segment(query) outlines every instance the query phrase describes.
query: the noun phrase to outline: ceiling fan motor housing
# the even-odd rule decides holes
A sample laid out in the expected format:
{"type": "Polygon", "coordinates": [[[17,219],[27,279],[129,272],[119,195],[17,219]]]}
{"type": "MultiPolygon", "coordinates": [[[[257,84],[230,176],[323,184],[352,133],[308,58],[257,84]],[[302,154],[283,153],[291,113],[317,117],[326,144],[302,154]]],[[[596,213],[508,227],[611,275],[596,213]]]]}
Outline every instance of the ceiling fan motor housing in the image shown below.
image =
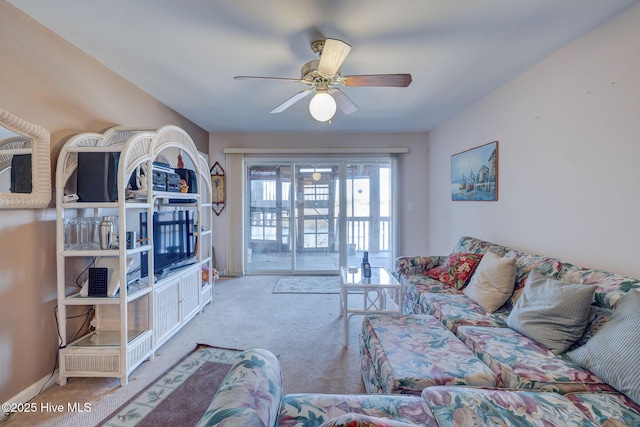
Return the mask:
{"type": "Polygon", "coordinates": [[[318,71],[319,60],[313,60],[304,64],[301,69],[301,79],[306,82],[311,83],[315,81],[319,77],[321,77],[318,71]]]}
{"type": "Polygon", "coordinates": [[[335,74],[331,76],[323,75],[318,69],[319,64],[319,60],[312,60],[303,65],[301,69],[301,80],[308,84],[312,85],[316,83],[321,81],[325,81],[329,84],[339,84],[341,76],[341,68],[335,74]]]}

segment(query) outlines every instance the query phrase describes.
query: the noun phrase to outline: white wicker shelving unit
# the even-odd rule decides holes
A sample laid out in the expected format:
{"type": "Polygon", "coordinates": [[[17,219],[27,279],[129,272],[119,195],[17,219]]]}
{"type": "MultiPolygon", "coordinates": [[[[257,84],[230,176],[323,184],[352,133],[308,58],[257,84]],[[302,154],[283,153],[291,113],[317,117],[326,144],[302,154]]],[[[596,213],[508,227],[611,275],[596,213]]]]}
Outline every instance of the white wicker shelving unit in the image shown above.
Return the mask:
{"type": "MultiPolygon", "coordinates": [[[[61,149],[56,170],[57,248],[57,264],[58,324],[60,336],[59,365],[59,384],[64,385],[69,377],[118,377],[124,386],[131,372],[146,360],[151,360],[158,348],[213,299],[213,285],[210,275],[203,281],[202,269],[212,269],[211,215],[211,193],[207,162],[198,152],[192,140],[184,130],[174,126],[168,126],[155,130],[142,130],[120,127],[113,128],[102,134],[86,133],[73,137],[61,149]],[[130,271],[140,268],[141,254],[147,254],[148,271],[153,271],[153,232],[147,228],[149,240],[132,249],[127,249],[124,241],[125,231],[140,231],[140,213],[144,212],[151,219],[155,210],[185,210],[197,213],[194,232],[198,247],[196,263],[175,271],[159,280],[151,273],[145,281],[131,282],[130,271]],[[79,152],[107,153],[114,152],[119,153],[117,179],[117,202],[65,202],[62,195],[75,192],[77,163],[79,152]],[[185,164],[196,171],[198,193],[153,192],[152,173],[147,173],[147,194],[126,200],[125,190],[131,176],[138,167],[143,166],[150,172],[156,158],[165,158],[179,152],[184,159],[185,164]],[[101,217],[106,215],[116,216],[120,240],[118,248],[105,250],[69,248],[65,243],[65,220],[78,217],[101,217]],[[111,265],[117,264],[119,268],[112,270],[119,275],[120,290],[116,295],[103,297],[81,296],[77,280],[96,259],[108,259],[111,265]],[[77,328],[69,312],[89,311],[92,307],[95,315],[92,330],[79,337],[70,337],[77,328]]],[[[147,227],[153,227],[150,219],[147,227]]]]}

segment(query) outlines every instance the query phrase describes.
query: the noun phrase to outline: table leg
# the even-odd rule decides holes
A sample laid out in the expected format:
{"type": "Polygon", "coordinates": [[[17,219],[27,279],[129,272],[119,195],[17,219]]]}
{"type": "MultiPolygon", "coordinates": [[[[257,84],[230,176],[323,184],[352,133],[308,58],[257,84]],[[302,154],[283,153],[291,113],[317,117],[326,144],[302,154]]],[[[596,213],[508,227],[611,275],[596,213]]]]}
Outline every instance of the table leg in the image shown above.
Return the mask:
{"type": "Polygon", "coordinates": [[[341,287],[341,299],[342,304],[341,308],[344,324],[344,346],[348,346],[349,334],[349,322],[348,307],[348,303],[347,299],[348,297],[348,293],[345,287],[341,287]]]}

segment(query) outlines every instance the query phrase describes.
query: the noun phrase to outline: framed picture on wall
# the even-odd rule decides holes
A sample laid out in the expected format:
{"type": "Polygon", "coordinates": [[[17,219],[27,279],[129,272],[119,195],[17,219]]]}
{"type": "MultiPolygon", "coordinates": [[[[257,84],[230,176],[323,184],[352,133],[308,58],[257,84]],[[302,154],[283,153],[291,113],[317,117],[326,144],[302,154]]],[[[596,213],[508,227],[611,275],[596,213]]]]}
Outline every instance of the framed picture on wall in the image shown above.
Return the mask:
{"type": "Polygon", "coordinates": [[[451,156],[451,196],[453,201],[497,201],[498,197],[498,141],[494,141],[451,156]]]}
{"type": "Polygon", "coordinates": [[[210,171],[211,176],[212,196],[212,209],[218,217],[224,208],[226,196],[225,193],[225,174],[224,170],[221,165],[217,161],[211,168],[210,171]]]}

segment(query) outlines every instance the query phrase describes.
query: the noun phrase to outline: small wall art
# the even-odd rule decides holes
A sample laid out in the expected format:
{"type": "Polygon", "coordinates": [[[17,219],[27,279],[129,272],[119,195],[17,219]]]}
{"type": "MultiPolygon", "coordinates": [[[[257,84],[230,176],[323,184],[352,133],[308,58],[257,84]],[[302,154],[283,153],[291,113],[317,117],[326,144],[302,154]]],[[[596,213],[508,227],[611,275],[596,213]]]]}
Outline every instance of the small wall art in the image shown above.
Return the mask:
{"type": "Polygon", "coordinates": [[[212,210],[218,217],[224,208],[226,196],[225,193],[225,174],[224,170],[221,165],[216,161],[215,164],[210,168],[212,191],[212,210]]]}
{"type": "Polygon", "coordinates": [[[451,193],[453,201],[497,201],[498,197],[498,140],[451,156],[451,193]]]}

